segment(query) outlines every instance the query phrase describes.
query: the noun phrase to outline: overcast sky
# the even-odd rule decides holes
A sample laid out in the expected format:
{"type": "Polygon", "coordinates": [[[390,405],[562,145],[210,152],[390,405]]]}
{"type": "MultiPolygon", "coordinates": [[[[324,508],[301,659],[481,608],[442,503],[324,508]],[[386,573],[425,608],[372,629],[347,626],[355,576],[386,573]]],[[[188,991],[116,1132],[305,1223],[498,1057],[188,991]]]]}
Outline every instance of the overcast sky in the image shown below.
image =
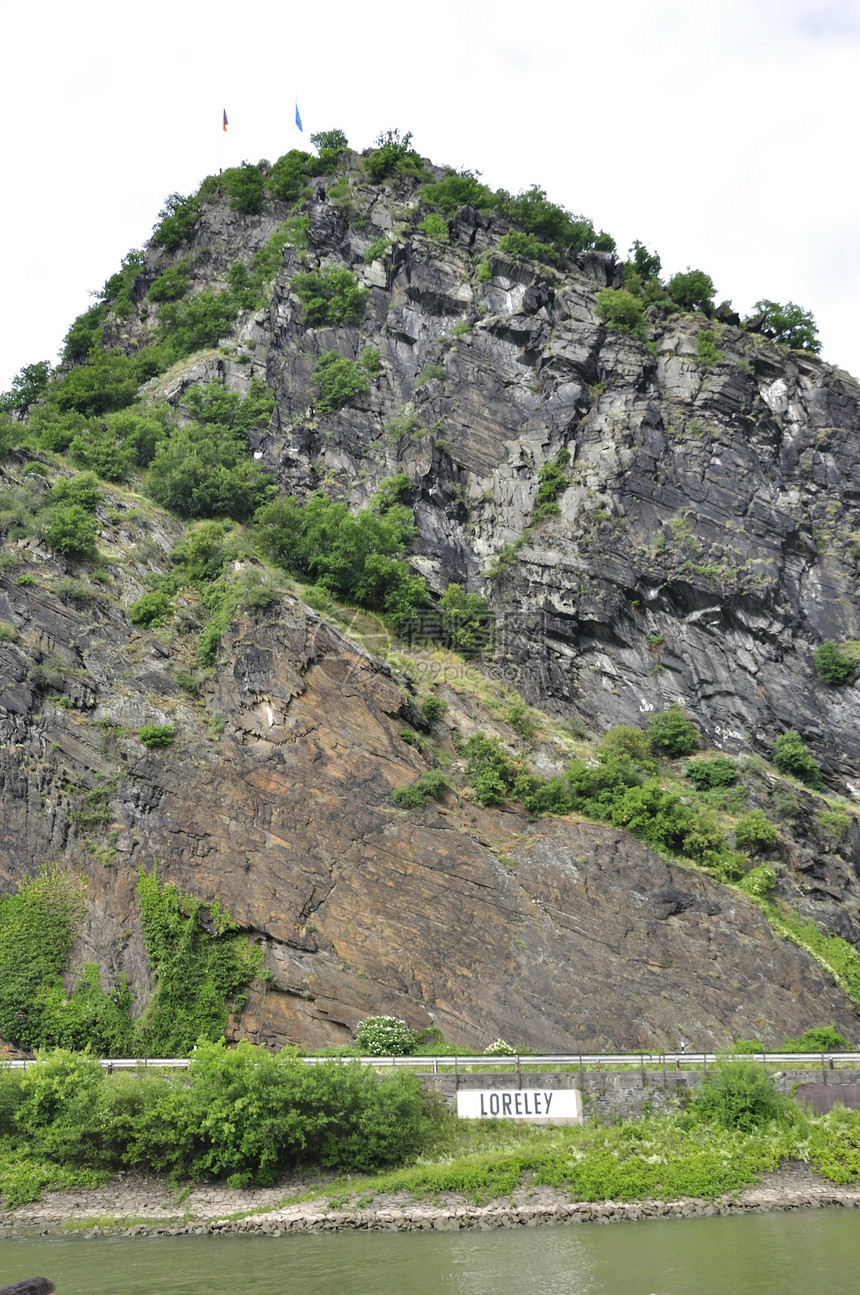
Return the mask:
{"type": "Polygon", "coordinates": [[[659,252],[666,275],[691,267],[703,269],[743,313],[762,297],[799,303],[817,318],[825,359],[860,374],[860,332],[856,320],[860,282],[860,183],[857,178],[860,0],[544,0],[437,0],[409,6],[400,0],[328,0],[327,4],[161,0],[133,6],[97,0],[61,6],[18,6],[4,17],[4,63],[0,96],[4,171],[3,308],[0,314],[0,390],[24,364],[56,356],[67,328],[128,251],[147,240],[166,194],[191,191],[217,167],[276,157],[304,141],[292,121],[296,96],[306,132],[341,127],[356,150],[371,145],[382,129],[411,130],[415,149],[435,162],[480,171],[486,183],[516,191],[537,182],[557,202],[613,234],[623,255],[635,237],[659,252]]]}

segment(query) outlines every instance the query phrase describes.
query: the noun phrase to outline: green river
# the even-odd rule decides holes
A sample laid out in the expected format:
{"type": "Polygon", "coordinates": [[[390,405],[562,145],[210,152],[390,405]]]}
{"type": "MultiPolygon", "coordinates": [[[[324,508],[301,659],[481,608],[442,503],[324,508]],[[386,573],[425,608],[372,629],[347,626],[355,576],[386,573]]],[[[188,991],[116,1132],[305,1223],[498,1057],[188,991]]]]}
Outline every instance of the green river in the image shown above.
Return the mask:
{"type": "Polygon", "coordinates": [[[223,1237],[81,1238],[73,1235],[0,1240],[0,1280],[4,1284],[35,1274],[53,1278],[59,1295],[235,1295],[245,1291],[260,1295],[380,1295],[381,1291],[425,1295],[454,1291],[464,1295],[510,1295],[519,1291],[553,1295],[842,1295],[855,1295],[860,1285],[860,1211],[832,1209],[697,1219],[675,1219],[447,1233],[385,1233],[295,1234],[279,1238],[233,1235],[223,1237]]]}

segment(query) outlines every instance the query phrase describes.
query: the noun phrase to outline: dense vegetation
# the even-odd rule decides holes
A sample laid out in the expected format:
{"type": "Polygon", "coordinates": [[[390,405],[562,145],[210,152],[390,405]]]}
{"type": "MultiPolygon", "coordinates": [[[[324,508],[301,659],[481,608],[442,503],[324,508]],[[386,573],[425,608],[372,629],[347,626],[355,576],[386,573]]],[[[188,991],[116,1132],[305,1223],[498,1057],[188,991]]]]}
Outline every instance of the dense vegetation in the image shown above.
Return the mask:
{"type": "Polygon", "coordinates": [[[89,1185],[120,1170],[134,1169],[202,1180],[225,1177],[230,1185],[271,1184],[279,1173],[303,1165],[353,1174],[404,1162],[424,1151],[440,1119],[415,1077],[401,1073],[381,1078],[369,1067],[332,1061],[306,1067],[290,1049],[276,1055],[243,1041],[233,1050],[201,1039],[187,1071],[107,1074],[91,1057],[58,1049],[25,1070],[0,1069],[0,1186],[8,1207],[36,1197],[45,1187],[75,1183],[89,1185]]]}
{"type": "MultiPolygon", "coordinates": [[[[84,911],[86,892],[84,880],[52,867],[23,883],[15,895],[0,898],[0,1032],[8,1041],[32,1048],[55,1047],[90,1050],[95,1056],[185,1056],[201,1037],[214,1040],[223,1036],[228,1008],[238,1009],[244,1001],[243,992],[262,968],[263,952],[242,935],[215,902],[208,907],[169,885],[160,886],[155,872],[139,875],[139,896],[146,949],[157,987],[143,1014],[134,1022],[131,1015],[132,1000],[123,978],[108,990],[102,990],[97,964],[86,964],[69,994],[61,978],[84,911]],[[206,927],[214,923],[214,935],[206,927]]],[[[110,787],[98,782],[79,812],[88,819],[106,816],[110,787]]]]}
{"type": "Polygon", "coordinates": [[[513,1193],[522,1183],[547,1184],[581,1201],[714,1197],[740,1189],[789,1158],[802,1159],[835,1184],[860,1178],[860,1113],[839,1109],[816,1119],[779,1094],[759,1064],[728,1059],[681,1105],[662,1117],[576,1127],[535,1128],[502,1121],[457,1121],[425,1095],[417,1078],[401,1073],[381,1078],[369,1068],[332,1061],[305,1067],[288,1049],[276,1056],[244,1042],[231,1052],[219,1044],[201,1043],[187,1072],[106,1075],[90,1058],[60,1050],[22,1071],[0,1070],[0,1185],[7,1208],[35,1198],[48,1186],[92,1185],[119,1170],[136,1169],[196,1180],[225,1179],[230,1185],[269,1184],[285,1170],[304,1166],[352,1175],[403,1165],[379,1176],[351,1182],[347,1194],[406,1191],[420,1197],[454,1191],[477,1203],[513,1193]]]}

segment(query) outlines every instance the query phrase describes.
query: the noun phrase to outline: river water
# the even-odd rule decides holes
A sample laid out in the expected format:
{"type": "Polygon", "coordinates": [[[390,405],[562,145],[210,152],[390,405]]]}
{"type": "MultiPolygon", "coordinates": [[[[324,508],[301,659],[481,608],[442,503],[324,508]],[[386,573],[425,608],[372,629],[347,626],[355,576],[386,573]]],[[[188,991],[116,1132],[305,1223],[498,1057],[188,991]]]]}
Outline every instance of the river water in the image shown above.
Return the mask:
{"type": "Polygon", "coordinates": [[[37,1274],[53,1278],[59,1295],[271,1295],[299,1292],[303,1295],[436,1295],[447,1292],[471,1295],[685,1295],[855,1295],[860,1287],[860,1210],[830,1209],[696,1219],[674,1219],[446,1233],[385,1233],[293,1234],[279,1238],[237,1235],[189,1237],[53,1237],[0,1240],[0,1285],[37,1274]]]}

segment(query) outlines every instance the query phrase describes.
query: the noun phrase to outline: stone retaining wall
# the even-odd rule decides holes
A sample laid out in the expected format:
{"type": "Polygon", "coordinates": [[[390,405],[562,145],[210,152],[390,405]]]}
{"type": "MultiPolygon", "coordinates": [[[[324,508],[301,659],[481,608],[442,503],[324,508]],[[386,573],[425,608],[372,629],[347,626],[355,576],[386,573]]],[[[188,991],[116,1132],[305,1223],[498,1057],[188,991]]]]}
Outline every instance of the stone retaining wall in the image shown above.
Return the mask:
{"type": "MultiPolygon", "coordinates": [[[[583,1096],[584,1119],[634,1119],[646,1112],[660,1113],[673,1105],[685,1091],[699,1086],[707,1072],[668,1067],[664,1070],[600,1072],[591,1070],[530,1073],[483,1073],[479,1072],[426,1074],[418,1075],[426,1087],[442,1094],[451,1105],[455,1105],[457,1089],[470,1088],[497,1089],[538,1088],[553,1090],[579,1088],[583,1096]]],[[[836,1101],[860,1110],[860,1071],[842,1071],[818,1067],[813,1070],[769,1070],[778,1091],[808,1099],[818,1112],[829,1110],[836,1101]]]]}

